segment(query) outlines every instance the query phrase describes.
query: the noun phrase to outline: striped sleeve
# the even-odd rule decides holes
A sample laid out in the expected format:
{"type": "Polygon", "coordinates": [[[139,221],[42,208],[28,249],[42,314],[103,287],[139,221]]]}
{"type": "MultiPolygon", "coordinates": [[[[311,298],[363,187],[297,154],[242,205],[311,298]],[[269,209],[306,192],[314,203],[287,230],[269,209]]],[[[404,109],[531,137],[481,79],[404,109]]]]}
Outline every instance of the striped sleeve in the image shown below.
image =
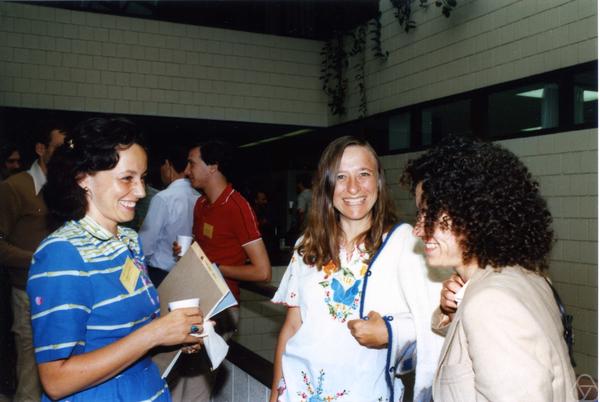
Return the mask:
{"type": "Polygon", "coordinates": [[[30,269],[27,291],[30,300],[34,350],[37,363],[42,363],[67,358],[72,355],[82,353],[85,347],[86,324],[92,309],[93,301],[93,291],[86,266],[77,249],[69,242],[65,240],[49,238],[42,243],[34,255],[30,269]]]}

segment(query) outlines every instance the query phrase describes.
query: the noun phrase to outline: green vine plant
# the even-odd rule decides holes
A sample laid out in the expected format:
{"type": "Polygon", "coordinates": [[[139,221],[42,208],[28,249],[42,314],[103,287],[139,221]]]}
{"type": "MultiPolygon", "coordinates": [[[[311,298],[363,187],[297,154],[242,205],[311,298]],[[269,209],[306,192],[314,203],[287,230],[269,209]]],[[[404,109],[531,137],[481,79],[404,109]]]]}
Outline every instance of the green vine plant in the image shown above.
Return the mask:
{"type": "MultiPolygon", "coordinates": [[[[412,29],[416,28],[416,24],[414,20],[411,19],[412,11],[412,4],[415,0],[390,0],[395,10],[394,14],[400,25],[407,33],[412,29]]],[[[437,7],[441,7],[443,15],[448,18],[450,16],[451,12],[457,5],[457,0],[435,0],[433,4],[437,7]]],[[[419,7],[426,9],[428,9],[431,4],[430,0],[419,0],[419,7]]]]}
{"type": "Polygon", "coordinates": [[[359,108],[359,115],[361,118],[366,116],[367,112],[367,103],[365,79],[365,52],[367,32],[367,28],[366,24],[361,24],[356,30],[352,31],[352,47],[349,56],[358,58],[357,62],[353,66],[356,71],[355,79],[358,84],[358,91],[360,99],[359,108]]]}
{"type": "Polygon", "coordinates": [[[400,25],[407,33],[412,29],[416,28],[416,23],[411,18],[412,11],[411,6],[412,0],[390,0],[395,9],[396,9],[394,14],[400,25]]]}
{"type": "Polygon", "coordinates": [[[322,88],[328,97],[328,105],[333,115],[344,115],[346,112],[345,103],[347,84],[347,80],[345,77],[345,72],[349,64],[348,57],[344,47],[344,32],[336,32],[333,39],[326,42],[321,52],[323,58],[321,64],[321,74],[322,88]]]}
{"type": "MultiPolygon", "coordinates": [[[[346,75],[350,61],[349,57],[358,57],[357,62],[353,65],[358,91],[360,97],[359,112],[360,117],[365,117],[367,113],[367,97],[365,79],[365,54],[368,26],[373,28],[369,31],[373,45],[371,49],[374,57],[382,62],[387,62],[389,51],[383,51],[381,43],[381,13],[379,12],[374,18],[352,30],[343,32],[336,31],[332,39],[326,41],[321,51],[322,58],[320,76],[323,91],[328,95],[328,105],[332,114],[341,116],[346,114],[346,108],[345,104],[348,82],[346,75]],[[348,53],[345,49],[345,37],[351,38],[352,48],[348,53]]],[[[412,11],[412,3],[416,0],[390,0],[395,10],[394,14],[400,25],[407,33],[412,29],[416,28],[416,23],[411,19],[412,11]]],[[[448,17],[457,4],[457,0],[435,0],[433,4],[437,7],[441,7],[443,16],[448,17]]],[[[426,9],[432,4],[429,0],[419,0],[419,7],[426,9]]]]}
{"type": "Polygon", "coordinates": [[[369,32],[372,34],[371,39],[373,43],[372,51],[374,56],[382,62],[386,62],[389,55],[388,51],[383,52],[381,41],[381,31],[382,25],[380,20],[381,18],[381,14],[379,11],[374,18],[370,20],[368,24],[374,28],[369,32]]]}
{"type": "Polygon", "coordinates": [[[383,62],[387,60],[389,52],[383,50],[381,44],[381,31],[380,12],[374,18],[352,30],[343,32],[336,32],[333,38],[325,43],[321,51],[322,58],[320,76],[323,91],[328,95],[328,105],[333,115],[345,115],[347,110],[345,104],[348,82],[346,74],[351,58],[357,58],[356,62],[352,66],[355,71],[355,78],[360,99],[359,108],[359,116],[364,118],[367,114],[367,104],[365,63],[367,42],[367,31],[371,25],[370,38],[373,43],[372,51],[375,58],[383,62]],[[349,52],[345,52],[346,38],[350,40],[351,48],[349,52]]]}
{"type": "MultiPolygon", "coordinates": [[[[451,12],[457,5],[457,1],[455,0],[436,0],[435,3],[434,3],[436,7],[442,7],[442,13],[446,18],[450,17],[451,12]]],[[[423,8],[428,8],[430,4],[429,0],[420,0],[420,2],[419,6],[423,8]]]]}

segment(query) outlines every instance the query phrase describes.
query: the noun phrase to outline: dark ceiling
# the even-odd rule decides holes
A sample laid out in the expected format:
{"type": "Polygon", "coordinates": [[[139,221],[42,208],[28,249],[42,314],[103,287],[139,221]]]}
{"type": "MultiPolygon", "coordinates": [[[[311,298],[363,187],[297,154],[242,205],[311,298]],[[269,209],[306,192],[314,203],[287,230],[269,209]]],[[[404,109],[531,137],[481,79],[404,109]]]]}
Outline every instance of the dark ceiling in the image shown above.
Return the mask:
{"type": "Polygon", "coordinates": [[[331,37],[334,30],[346,30],[367,21],[378,13],[378,0],[227,0],[165,1],[155,0],[149,1],[37,1],[28,2],[40,5],[77,10],[151,19],[261,33],[310,39],[325,40],[331,37]]]}

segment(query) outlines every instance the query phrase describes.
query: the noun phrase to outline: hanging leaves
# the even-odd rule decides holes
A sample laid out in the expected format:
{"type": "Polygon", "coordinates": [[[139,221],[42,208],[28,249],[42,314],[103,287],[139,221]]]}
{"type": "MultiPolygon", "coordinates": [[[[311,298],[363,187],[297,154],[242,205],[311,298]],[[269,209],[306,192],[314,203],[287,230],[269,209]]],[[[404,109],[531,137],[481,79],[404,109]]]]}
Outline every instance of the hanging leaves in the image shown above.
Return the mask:
{"type": "Polygon", "coordinates": [[[353,66],[356,72],[355,79],[357,83],[360,100],[359,107],[359,115],[361,118],[366,116],[367,112],[367,101],[365,79],[365,54],[367,30],[366,24],[361,25],[351,33],[352,37],[352,48],[349,56],[357,58],[357,62],[353,66]]]}
{"type": "MultiPolygon", "coordinates": [[[[412,11],[411,8],[411,4],[414,0],[390,0],[395,9],[395,15],[401,27],[408,33],[412,29],[416,28],[416,24],[411,18],[412,11]]],[[[423,0],[421,0],[422,4],[423,0]]]]}
{"type": "Polygon", "coordinates": [[[372,36],[371,35],[371,40],[373,43],[372,51],[374,56],[383,62],[387,61],[389,55],[388,51],[383,52],[381,42],[381,29],[382,27],[380,19],[382,14],[379,11],[376,16],[371,20],[369,21],[369,25],[373,28],[370,32],[372,36]]]}
{"type": "MultiPolygon", "coordinates": [[[[346,109],[345,102],[348,85],[346,74],[349,64],[349,59],[354,56],[357,60],[353,67],[355,73],[354,77],[356,82],[360,98],[359,111],[360,117],[365,117],[367,113],[367,99],[365,79],[366,77],[365,66],[367,31],[371,34],[370,38],[373,43],[371,49],[373,56],[383,62],[387,61],[390,52],[382,50],[381,34],[382,26],[380,19],[381,15],[380,11],[374,18],[352,30],[345,32],[336,31],[331,39],[324,44],[321,53],[322,58],[320,76],[323,91],[328,95],[328,105],[333,115],[346,115],[346,109]],[[345,49],[345,37],[350,37],[351,49],[347,53],[345,49]]],[[[416,28],[416,24],[412,17],[412,3],[416,0],[390,0],[392,5],[395,9],[394,14],[403,30],[408,33],[412,29],[416,28]]],[[[433,4],[437,7],[441,7],[443,16],[448,17],[457,4],[457,0],[435,0],[433,4]]],[[[419,0],[419,7],[427,9],[431,4],[430,0],[419,0]]]]}
{"type": "Polygon", "coordinates": [[[327,94],[329,100],[328,105],[333,115],[344,115],[346,112],[345,103],[347,84],[347,80],[345,77],[345,71],[349,64],[347,55],[344,48],[344,32],[336,32],[333,38],[325,43],[321,52],[323,58],[321,64],[321,77],[323,91],[327,94]]]}
{"type": "MultiPolygon", "coordinates": [[[[434,4],[435,4],[436,7],[441,7],[442,9],[442,14],[446,17],[448,18],[450,16],[451,12],[457,5],[457,1],[455,0],[436,0],[434,4]]],[[[423,8],[428,8],[429,4],[429,0],[420,0],[420,2],[419,6],[423,8]]]]}

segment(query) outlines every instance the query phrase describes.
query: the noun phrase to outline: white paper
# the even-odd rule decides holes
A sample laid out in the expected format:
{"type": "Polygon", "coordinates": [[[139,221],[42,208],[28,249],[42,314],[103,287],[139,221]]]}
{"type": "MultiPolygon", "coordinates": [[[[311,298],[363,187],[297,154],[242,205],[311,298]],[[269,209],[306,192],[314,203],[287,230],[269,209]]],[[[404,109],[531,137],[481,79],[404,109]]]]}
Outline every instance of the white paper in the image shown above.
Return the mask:
{"type": "Polygon", "coordinates": [[[216,333],[212,324],[206,322],[204,326],[204,333],[209,335],[204,339],[204,346],[206,350],[208,356],[211,362],[211,370],[215,370],[222,362],[226,356],[229,348],[228,344],[225,341],[220,335],[216,333]]]}

